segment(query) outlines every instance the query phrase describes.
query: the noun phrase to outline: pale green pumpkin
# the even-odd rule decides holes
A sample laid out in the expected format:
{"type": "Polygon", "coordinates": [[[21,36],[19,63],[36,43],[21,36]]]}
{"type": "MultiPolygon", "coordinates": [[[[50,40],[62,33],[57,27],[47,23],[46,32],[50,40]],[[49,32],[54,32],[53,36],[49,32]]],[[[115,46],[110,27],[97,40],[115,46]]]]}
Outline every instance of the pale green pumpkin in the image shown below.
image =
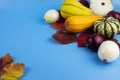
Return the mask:
{"type": "Polygon", "coordinates": [[[107,38],[111,38],[118,34],[118,33],[120,30],[120,24],[118,20],[112,17],[107,17],[102,19],[101,19],[95,22],[94,25],[94,32],[100,34],[105,37],[107,38]]]}

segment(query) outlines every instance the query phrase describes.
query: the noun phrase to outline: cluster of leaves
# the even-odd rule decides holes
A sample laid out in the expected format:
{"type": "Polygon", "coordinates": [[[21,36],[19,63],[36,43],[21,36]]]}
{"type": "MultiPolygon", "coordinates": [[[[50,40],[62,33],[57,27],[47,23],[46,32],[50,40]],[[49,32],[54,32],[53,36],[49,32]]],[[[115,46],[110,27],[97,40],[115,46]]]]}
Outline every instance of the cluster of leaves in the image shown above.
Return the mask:
{"type": "MultiPolygon", "coordinates": [[[[65,20],[61,18],[61,19],[56,22],[52,24],[52,27],[58,31],[53,35],[53,38],[58,42],[62,44],[68,44],[73,42],[77,42],[78,47],[86,47],[86,46],[85,43],[86,45],[86,40],[89,39],[87,38],[94,34],[93,29],[90,29],[84,32],[76,34],[70,33],[68,33],[65,29],[65,24],[64,26],[65,20]]],[[[88,4],[87,0],[80,0],[79,2],[83,4],[84,6],[89,7],[89,2],[88,4]]],[[[120,47],[120,45],[116,39],[114,38],[110,39],[108,39],[113,41],[116,42],[120,47]]]]}
{"type": "Polygon", "coordinates": [[[10,54],[9,53],[4,56],[0,58],[0,78],[3,80],[17,80],[23,75],[24,71],[24,64],[22,63],[14,63],[12,58],[10,54]]]}

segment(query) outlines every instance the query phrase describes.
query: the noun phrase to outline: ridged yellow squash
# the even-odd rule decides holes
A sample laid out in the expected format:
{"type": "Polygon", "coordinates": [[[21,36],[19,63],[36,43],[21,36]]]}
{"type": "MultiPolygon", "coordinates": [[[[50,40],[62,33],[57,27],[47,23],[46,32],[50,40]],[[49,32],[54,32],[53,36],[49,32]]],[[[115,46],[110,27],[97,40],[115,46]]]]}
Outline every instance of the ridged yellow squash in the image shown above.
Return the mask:
{"type": "Polygon", "coordinates": [[[95,16],[93,15],[91,16],[72,16],[66,19],[65,24],[65,29],[69,32],[73,33],[77,33],[82,32],[90,28],[95,24],[93,23],[99,19],[103,18],[103,16],[99,15],[95,16]]]}
{"type": "Polygon", "coordinates": [[[60,12],[63,18],[65,18],[65,19],[71,16],[84,16],[82,15],[87,16],[92,15],[92,10],[86,7],[79,2],[77,1],[79,0],[64,0],[64,1],[61,7],[60,12]]]}

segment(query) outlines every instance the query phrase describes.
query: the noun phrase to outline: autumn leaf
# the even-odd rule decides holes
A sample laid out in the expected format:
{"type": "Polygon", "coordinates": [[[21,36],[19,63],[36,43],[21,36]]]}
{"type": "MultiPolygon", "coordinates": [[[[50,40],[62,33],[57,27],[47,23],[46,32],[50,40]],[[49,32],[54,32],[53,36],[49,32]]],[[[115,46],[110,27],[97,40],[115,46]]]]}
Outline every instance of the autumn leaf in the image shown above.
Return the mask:
{"type": "Polygon", "coordinates": [[[65,23],[64,25],[65,21],[63,20],[58,20],[58,21],[52,24],[52,27],[57,30],[65,30],[65,23]]]}
{"type": "Polygon", "coordinates": [[[78,38],[77,34],[70,33],[63,31],[57,31],[53,36],[54,39],[58,42],[62,44],[68,44],[73,42],[77,42],[78,38]]]}
{"type": "Polygon", "coordinates": [[[20,76],[21,77],[23,75],[24,69],[24,64],[20,63],[12,63],[9,65],[5,66],[1,72],[1,78],[4,80],[9,80],[7,79],[12,80],[18,80],[20,76]]]}
{"type": "Polygon", "coordinates": [[[3,68],[4,67],[12,62],[13,62],[13,60],[10,54],[8,52],[6,55],[1,58],[0,59],[0,72],[3,68]]]}
{"type": "Polygon", "coordinates": [[[77,40],[78,47],[86,47],[86,44],[85,46],[87,38],[91,35],[93,34],[90,32],[83,32],[85,33],[81,33],[78,38],[78,42],[77,40]]]}
{"type": "Polygon", "coordinates": [[[19,80],[20,76],[21,78],[24,72],[24,64],[22,63],[14,63],[12,57],[11,58],[10,54],[7,54],[1,58],[0,61],[0,65],[2,65],[2,67],[0,67],[0,78],[3,80],[19,80]]]}

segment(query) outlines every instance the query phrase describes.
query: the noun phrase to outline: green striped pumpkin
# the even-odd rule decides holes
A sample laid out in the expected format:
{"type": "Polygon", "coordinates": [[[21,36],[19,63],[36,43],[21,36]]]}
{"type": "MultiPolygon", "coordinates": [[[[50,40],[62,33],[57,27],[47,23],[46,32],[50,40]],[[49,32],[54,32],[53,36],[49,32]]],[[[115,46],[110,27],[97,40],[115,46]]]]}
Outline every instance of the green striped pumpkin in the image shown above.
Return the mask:
{"type": "Polygon", "coordinates": [[[106,38],[111,38],[118,34],[118,33],[120,30],[120,24],[118,20],[112,17],[108,17],[101,19],[95,22],[94,25],[94,32],[100,34],[106,38]]]}

